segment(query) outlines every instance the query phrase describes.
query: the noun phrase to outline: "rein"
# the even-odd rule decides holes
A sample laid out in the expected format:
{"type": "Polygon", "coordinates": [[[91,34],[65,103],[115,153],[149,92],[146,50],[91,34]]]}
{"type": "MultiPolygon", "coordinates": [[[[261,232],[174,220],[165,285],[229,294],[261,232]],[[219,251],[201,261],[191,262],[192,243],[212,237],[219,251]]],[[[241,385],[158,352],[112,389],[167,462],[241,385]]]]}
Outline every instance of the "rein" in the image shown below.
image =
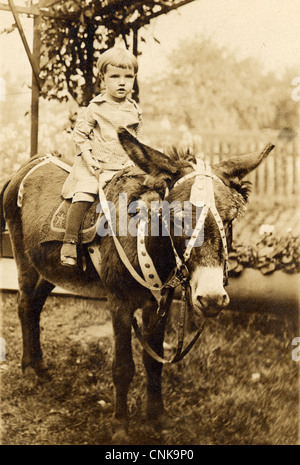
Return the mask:
{"type": "Polygon", "coordinates": [[[194,345],[203,331],[204,322],[184,350],[183,349],[185,322],[186,310],[189,305],[190,307],[190,297],[189,274],[187,268],[185,267],[179,270],[179,268],[175,268],[167,280],[162,289],[161,293],[163,297],[157,311],[158,319],[148,332],[150,335],[158,325],[167,315],[169,308],[169,304],[166,311],[165,305],[169,295],[167,291],[173,289],[180,284],[182,287],[181,303],[178,324],[178,340],[176,352],[170,360],[167,360],[155,352],[150,346],[146,340],[134,316],[132,320],[132,324],[137,338],[148,354],[158,362],[164,365],[172,364],[181,361],[194,345]]]}

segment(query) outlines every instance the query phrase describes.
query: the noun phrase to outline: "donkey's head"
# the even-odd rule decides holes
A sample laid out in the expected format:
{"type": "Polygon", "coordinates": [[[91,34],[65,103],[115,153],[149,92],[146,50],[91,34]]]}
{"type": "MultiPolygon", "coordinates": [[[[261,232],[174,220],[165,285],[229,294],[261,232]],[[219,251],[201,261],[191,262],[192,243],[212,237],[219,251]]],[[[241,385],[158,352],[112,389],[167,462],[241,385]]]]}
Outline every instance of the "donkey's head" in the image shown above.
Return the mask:
{"type": "Polygon", "coordinates": [[[271,143],[260,153],[254,153],[231,158],[203,171],[196,159],[189,154],[180,154],[174,149],[168,156],[139,142],[125,130],[119,130],[119,138],[121,143],[131,159],[147,173],[165,184],[169,192],[164,200],[169,201],[171,217],[171,240],[174,252],[186,267],[189,273],[192,305],[197,313],[202,313],[206,316],[213,316],[218,314],[222,308],[228,305],[229,298],[225,288],[227,277],[227,253],[232,241],[231,233],[233,220],[239,217],[245,210],[249,192],[249,182],[242,181],[244,177],[258,166],[274,147],[271,143]],[[178,228],[179,223],[184,227],[178,228]]]}

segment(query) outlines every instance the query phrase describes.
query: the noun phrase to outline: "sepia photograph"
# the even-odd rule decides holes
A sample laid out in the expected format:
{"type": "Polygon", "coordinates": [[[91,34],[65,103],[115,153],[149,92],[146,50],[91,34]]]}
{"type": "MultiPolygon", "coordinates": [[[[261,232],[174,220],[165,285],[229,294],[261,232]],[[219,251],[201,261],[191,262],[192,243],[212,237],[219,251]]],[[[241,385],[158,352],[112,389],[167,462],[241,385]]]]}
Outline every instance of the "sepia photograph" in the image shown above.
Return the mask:
{"type": "Polygon", "coordinates": [[[0,315],[0,444],[4,446],[36,445],[101,446],[99,460],[201,460],[201,446],[300,445],[300,54],[300,0],[0,0],[0,202],[1,208],[0,315]]]}

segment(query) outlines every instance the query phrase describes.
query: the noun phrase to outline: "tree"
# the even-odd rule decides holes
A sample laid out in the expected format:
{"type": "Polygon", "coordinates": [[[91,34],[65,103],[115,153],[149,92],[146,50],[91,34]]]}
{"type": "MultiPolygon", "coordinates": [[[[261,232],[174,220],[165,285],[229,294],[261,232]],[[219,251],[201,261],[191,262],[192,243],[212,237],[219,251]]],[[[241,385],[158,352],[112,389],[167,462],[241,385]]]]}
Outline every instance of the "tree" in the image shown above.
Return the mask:
{"type": "Polygon", "coordinates": [[[168,58],[169,62],[165,75],[155,80],[155,84],[149,82],[142,87],[141,97],[143,101],[143,108],[150,112],[149,119],[162,115],[166,116],[174,128],[182,124],[193,130],[205,129],[226,130],[274,128],[280,119],[278,113],[282,116],[281,109],[283,102],[291,98],[283,88],[291,89],[290,82],[285,83],[277,78],[271,73],[263,74],[261,63],[251,58],[239,61],[235,55],[225,48],[217,45],[210,39],[199,37],[180,42],[177,49],[171,52],[168,58]]]}
{"type": "Polygon", "coordinates": [[[140,28],[149,23],[152,18],[168,12],[194,0],[149,0],[145,1],[135,0],[70,0],[57,2],[47,1],[43,2],[49,5],[48,13],[48,17],[44,17],[40,25],[41,50],[40,75],[42,82],[42,96],[48,99],[68,100],[71,95],[79,105],[86,105],[99,90],[100,81],[97,77],[96,62],[102,51],[114,45],[116,38],[122,37],[127,48],[131,47],[133,53],[137,55],[137,35],[140,28]],[[49,12],[54,16],[49,18],[49,12]]]}
{"type": "Polygon", "coordinates": [[[278,86],[278,90],[277,95],[278,95],[276,111],[274,122],[275,127],[280,128],[300,128],[299,109],[300,104],[299,101],[294,100],[292,94],[295,87],[292,83],[293,79],[299,76],[299,69],[296,67],[290,67],[286,69],[282,77],[278,86]]]}

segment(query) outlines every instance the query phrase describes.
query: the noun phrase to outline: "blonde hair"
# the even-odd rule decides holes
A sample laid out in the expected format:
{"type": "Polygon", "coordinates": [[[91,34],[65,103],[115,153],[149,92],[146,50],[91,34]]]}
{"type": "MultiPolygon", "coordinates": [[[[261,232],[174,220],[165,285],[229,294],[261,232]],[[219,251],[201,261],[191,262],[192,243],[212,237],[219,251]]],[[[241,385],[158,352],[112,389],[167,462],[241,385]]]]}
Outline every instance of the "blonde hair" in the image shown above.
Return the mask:
{"type": "Polygon", "coordinates": [[[135,75],[138,70],[138,63],[136,58],[129,50],[121,48],[114,47],[105,51],[100,57],[97,62],[97,67],[101,75],[105,74],[108,65],[109,65],[125,69],[129,68],[133,68],[135,75]]]}

